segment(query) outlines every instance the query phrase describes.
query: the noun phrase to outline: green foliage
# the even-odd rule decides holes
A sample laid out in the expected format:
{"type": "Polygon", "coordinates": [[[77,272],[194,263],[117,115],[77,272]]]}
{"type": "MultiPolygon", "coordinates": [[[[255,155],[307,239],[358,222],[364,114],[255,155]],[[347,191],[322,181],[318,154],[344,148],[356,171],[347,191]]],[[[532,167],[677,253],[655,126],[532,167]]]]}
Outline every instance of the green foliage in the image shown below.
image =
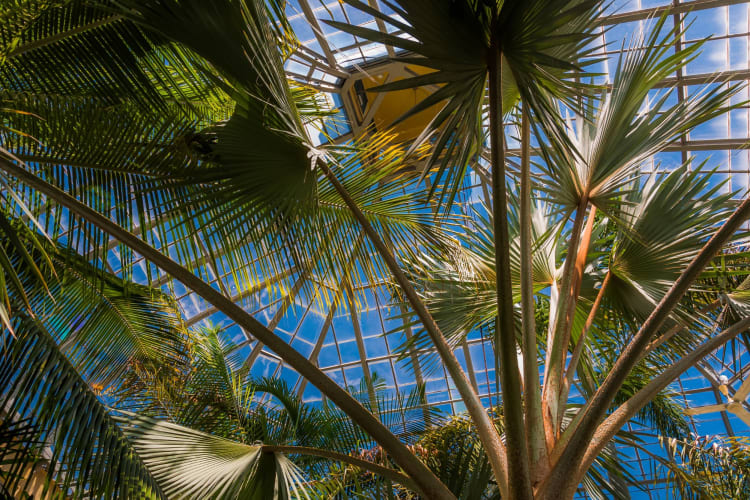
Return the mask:
{"type": "Polygon", "coordinates": [[[549,200],[562,207],[572,210],[580,204],[581,199],[586,200],[615,219],[619,219],[622,203],[619,198],[631,188],[630,184],[648,157],[663,150],[672,140],[695,126],[725,113],[734,107],[729,105],[729,99],[741,89],[736,85],[710,85],[673,105],[669,105],[669,100],[677,91],[674,85],[656,89],[657,84],[696,58],[702,43],[692,44],[674,53],[672,49],[675,43],[683,34],[682,28],[665,29],[667,17],[663,16],[654,24],[649,35],[643,30],[634,34],[628,51],[619,58],[613,79],[611,92],[603,91],[600,99],[583,101],[574,107],[576,125],[568,124],[568,137],[573,148],[561,147],[559,142],[551,141],[548,147],[540,149],[546,163],[542,168],[550,177],[549,182],[539,186],[549,200]]]}
{"type": "Polygon", "coordinates": [[[661,443],[667,452],[668,460],[654,456],[658,464],[656,472],[666,478],[671,487],[669,493],[673,498],[696,499],[716,499],[743,498],[750,494],[750,445],[747,438],[716,437],[706,436],[690,440],[661,439],[661,443]]]}
{"type": "MultiPolygon", "coordinates": [[[[478,440],[470,420],[463,416],[452,418],[438,427],[427,432],[420,440],[417,445],[430,466],[446,484],[459,499],[499,499],[500,495],[493,480],[492,471],[486,456],[478,440]]],[[[496,424],[501,424],[501,419],[495,419],[496,424]]]]}
{"type": "MultiPolygon", "coordinates": [[[[560,316],[563,262],[576,260],[569,215],[594,206],[591,248],[582,252],[583,276],[572,293],[576,302],[562,358],[581,341],[581,363],[568,368],[577,395],[589,400],[611,370],[618,354],[733,207],[703,166],[684,165],[667,174],[641,177],[644,161],[696,126],[729,111],[738,86],[712,85],[671,106],[674,87],[655,86],[696,57],[700,42],[671,53],[684,28],[666,29],[667,16],[656,22],[650,34],[638,33],[618,63],[611,90],[579,83],[586,74],[581,65],[593,61],[601,2],[592,0],[386,1],[396,15],[386,15],[360,0],[344,1],[404,35],[329,21],[336,29],[399,49],[396,60],[428,72],[379,87],[381,92],[437,86],[437,90],[400,117],[399,122],[436,104],[439,111],[413,144],[395,146],[388,132],[362,136],[345,145],[314,147],[307,127],[331,113],[315,90],[287,82],[283,64],[297,45],[280,0],[8,0],[0,8],[0,161],[15,162],[132,232],[203,277],[230,276],[240,293],[298,283],[287,296],[329,306],[361,286],[379,283],[391,273],[341,196],[318,168],[326,164],[400,262],[454,349],[474,330],[492,330],[496,315],[495,237],[486,207],[463,214],[453,203],[470,167],[483,152],[488,115],[487,76],[499,70],[502,82],[501,113],[510,115],[522,101],[538,138],[543,163],[536,165],[531,223],[533,283],[539,351],[521,353],[536,363],[549,354],[550,317],[560,316]],[[560,117],[562,106],[576,115],[566,124],[560,117]],[[603,307],[589,309],[601,291],[603,307]],[[426,159],[423,175],[413,166],[426,159]],[[582,334],[588,314],[592,330],[582,334]],[[419,183],[429,175],[430,190],[419,183]]],[[[415,497],[409,486],[345,461],[355,457],[398,473],[396,461],[338,407],[306,405],[294,389],[277,379],[252,380],[243,352],[212,327],[185,331],[173,299],[156,289],[133,283],[135,253],[89,223],[4,175],[0,173],[0,443],[1,484],[7,494],[25,479],[25,468],[40,461],[48,465],[48,492],[79,498],[190,498],[415,497]],[[341,454],[336,458],[304,455],[299,446],[341,454]],[[117,276],[105,271],[115,248],[121,261],[117,276]],[[263,446],[298,447],[288,456],[263,446]]],[[[500,498],[500,488],[472,422],[463,416],[446,420],[428,405],[423,386],[408,393],[392,393],[375,373],[349,392],[461,498],[500,498]]],[[[629,374],[614,400],[623,404],[670,364],[710,335],[710,327],[733,324],[749,311],[747,253],[734,249],[717,259],[670,317],[658,343],[629,374]]],[[[746,497],[747,444],[738,439],[718,448],[688,441],[685,417],[668,390],[654,397],[634,418],[679,441],[667,441],[668,459],[658,458],[676,492],[697,498],[746,497]]],[[[622,484],[635,481],[618,464],[618,450],[610,445],[599,456],[581,484],[592,498],[623,497],[622,484]]],[[[514,193],[509,202],[511,288],[514,302],[520,302],[522,216],[514,193]]],[[[430,338],[420,330],[401,348],[403,357],[415,356],[426,371],[438,367],[430,338]]],[[[146,263],[146,282],[160,285],[169,280],[146,263]]],[[[616,444],[639,448],[639,436],[620,432],[616,444]]],[[[561,425],[574,425],[579,406],[569,404],[561,425]]],[[[499,408],[492,418],[501,430],[499,408]]]]}
{"type": "Polygon", "coordinates": [[[301,471],[283,454],[266,452],[258,445],[247,445],[196,431],[189,428],[130,413],[123,422],[123,431],[129,438],[149,469],[170,498],[246,498],[252,500],[309,498],[301,471]]]}
{"type": "Polygon", "coordinates": [[[429,73],[385,84],[375,89],[383,92],[437,85],[441,87],[402,115],[399,121],[435,105],[441,105],[441,109],[415,142],[413,148],[436,137],[426,172],[436,166],[430,194],[441,185],[440,202],[449,208],[463,183],[469,162],[480,152],[484,142],[483,124],[486,101],[485,89],[492,52],[498,50],[502,53],[502,78],[503,92],[501,109],[507,114],[521,97],[534,113],[541,129],[560,138],[560,130],[556,122],[558,113],[552,98],[568,99],[579,94],[586,86],[574,83],[583,71],[578,65],[596,50],[593,31],[598,25],[596,14],[600,1],[558,0],[507,1],[496,4],[471,0],[450,1],[400,0],[386,3],[400,18],[383,14],[360,0],[344,0],[350,5],[386,23],[408,36],[401,36],[335,21],[325,21],[332,26],[365,39],[380,42],[404,51],[395,60],[429,69],[429,73]]]}
{"type": "MultiPolygon", "coordinates": [[[[88,498],[90,494],[102,498],[166,498],[146,467],[106,410],[73,365],[65,357],[50,335],[38,321],[24,314],[15,314],[14,319],[15,338],[3,333],[4,348],[0,353],[0,399],[6,415],[13,419],[29,419],[33,426],[33,438],[20,444],[25,453],[50,453],[46,459],[49,477],[58,483],[54,486],[48,483],[45,495],[52,496],[58,487],[65,491],[70,490],[72,498],[88,498]]],[[[24,460],[12,460],[5,487],[11,491],[28,478],[20,474],[28,462],[24,460]]],[[[2,446],[0,450],[0,462],[4,462],[17,452],[17,448],[2,446]]]]}
{"type": "Polygon", "coordinates": [[[156,291],[101,272],[82,258],[48,242],[25,237],[26,231],[18,220],[5,227],[16,231],[17,237],[2,241],[2,248],[12,264],[16,287],[8,291],[8,299],[13,307],[12,327],[0,330],[0,404],[3,409],[3,425],[10,429],[27,423],[23,441],[4,436],[0,454],[0,463],[7,463],[7,474],[3,481],[4,487],[11,492],[31,478],[27,472],[38,459],[45,464],[49,481],[44,495],[53,496],[70,489],[72,498],[85,498],[90,494],[102,498],[140,497],[163,498],[161,490],[97,396],[122,380],[134,365],[167,367],[179,367],[185,359],[183,331],[172,302],[156,291]]]}

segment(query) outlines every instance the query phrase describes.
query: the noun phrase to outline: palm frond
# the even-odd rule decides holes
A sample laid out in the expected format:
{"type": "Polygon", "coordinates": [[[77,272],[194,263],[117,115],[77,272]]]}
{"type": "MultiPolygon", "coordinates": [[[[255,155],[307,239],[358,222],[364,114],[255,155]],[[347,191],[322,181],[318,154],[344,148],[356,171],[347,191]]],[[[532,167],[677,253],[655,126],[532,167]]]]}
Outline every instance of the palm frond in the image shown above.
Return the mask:
{"type": "MultiPolygon", "coordinates": [[[[446,253],[434,255],[424,254],[407,261],[411,279],[418,284],[419,291],[451,345],[458,346],[468,333],[479,328],[492,329],[497,312],[496,297],[494,246],[491,222],[486,210],[474,210],[468,223],[470,230],[460,234],[446,253]]],[[[532,238],[535,251],[532,264],[534,287],[537,292],[549,287],[557,278],[557,248],[554,237],[559,223],[555,219],[550,207],[542,203],[535,207],[532,218],[532,238]]],[[[516,197],[510,197],[509,215],[511,278],[514,302],[520,302],[520,227],[516,197]]],[[[423,330],[419,330],[406,344],[397,348],[405,360],[411,348],[419,351],[422,368],[428,371],[437,366],[435,356],[431,349],[431,343],[423,330]]]]}
{"type": "MultiPolygon", "coordinates": [[[[101,498],[166,498],[146,467],[101,403],[62,352],[51,336],[38,321],[21,312],[13,315],[16,337],[9,336],[5,328],[2,333],[4,347],[0,352],[0,403],[5,413],[15,419],[29,419],[34,428],[34,439],[23,442],[24,446],[36,453],[47,451],[48,460],[47,475],[61,490],[50,490],[50,482],[46,487],[45,498],[63,492],[73,498],[89,498],[93,496],[101,498]]],[[[5,484],[12,492],[22,479],[15,473],[24,463],[20,462],[10,467],[10,483],[5,484]]],[[[0,463],[18,452],[16,448],[0,447],[0,463]]]]}
{"type": "Polygon", "coordinates": [[[0,77],[6,90],[39,94],[70,96],[87,96],[96,95],[112,105],[129,98],[145,108],[152,107],[163,108],[166,102],[181,103],[189,110],[191,100],[199,101],[215,94],[210,85],[196,68],[194,56],[170,43],[162,36],[146,32],[133,23],[107,9],[107,2],[63,1],[16,0],[3,3],[0,16],[3,20],[0,36],[0,51],[2,58],[0,65],[0,77]]]}
{"type": "Polygon", "coordinates": [[[489,53],[496,48],[503,53],[502,86],[502,109],[508,113],[522,96],[539,119],[539,125],[550,134],[561,135],[555,119],[559,113],[551,98],[568,98],[581,92],[584,86],[573,83],[582,70],[577,64],[596,49],[592,33],[597,25],[598,1],[507,1],[495,6],[470,0],[454,1],[400,0],[386,3],[395,14],[387,15],[359,0],[346,0],[347,4],[390,25],[389,33],[334,21],[325,21],[332,26],[361,38],[389,45],[404,52],[394,60],[427,68],[429,73],[382,85],[373,90],[389,91],[431,86],[440,87],[398,119],[402,120],[435,105],[443,106],[414,143],[414,148],[435,137],[426,173],[435,168],[431,192],[441,187],[441,199],[449,208],[462,183],[469,162],[481,151],[484,141],[482,122],[489,53]]]}
{"type": "Polygon", "coordinates": [[[418,445],[423,453],[428,464],[459,499],[500,499],[500,494],[493,479],[490,466],[484,451],[468,421],[465,417],[458,416],[452,418],[439,427],[429,431],[419,440],[418,445]]]}
{"type": "Polygon", "coordinates": [[[301,470],[282,454],[263,452],[261,445],[248,445],[217,437],[174,424],[123,412],[124,418],[120,418],[124,431],[170,498],[242,498],[264,500],[268,499],[309,498],[301,470]]]}
{"type": "Polygon", "coordinates": [[[644,319],[699,250],[705,240],[713,234],[714,227],[728,216],[731,209],[730,201],[731,194],[721,194],[723,183],[713,183],[711,173],[698,169],[690,171],[687,164],[667,174],[655,174],[645,180],[639,181],[625,197],[619,220],[619,230],[614,240],[609,261],[609,268],[614,278],[608,289],[608,295],[613,306],[624,308],[637,318],[644,319]]]}
{"type": "Polygon", "coordinates": [[[568,132],[575,152],[556,146],[556,140],[542,150],[546,164],[542,167],[550,177],[552,189],[548,189],[547,196],[551,202],[573,209],[580,204],[580,200],[584,198],[609,215],[616,218],[620,196],[647,158],[665,148],[672,141],[688,130],[726,112],[734,107],[728,100],[741,89],[736,85],[711,85],[672,106],[667,103],[677,88],[671,86],[661,89],[654,95],[649,95],[655,86],[698,55],[701,43],[692,44],[675,53],[671,53],[675,42],[683,36],[684,30],[678,26],[671,29],[665,29],[667,17],[663,16],[654,25],[649,36],[644,29],[634,35],[630,47],[620,58],[613,78],[611,91],[605,91],[600,102],[589,100],[582,105],[573,107],[576,111],[575,124],[569,123],[568,132]]]}
{"type": "Polygon", "coordinates": [[[746,438],[734,438],[705,436],[690,440],[680,440],[672,438],[663,438],[659,440],[667,453],[667,459],[652,454],[657,466],[655,472],[666,479],[670,487],[667,493],[673,498],[700,499],[742,498],[750,494],[750,444],[746,438]]]}

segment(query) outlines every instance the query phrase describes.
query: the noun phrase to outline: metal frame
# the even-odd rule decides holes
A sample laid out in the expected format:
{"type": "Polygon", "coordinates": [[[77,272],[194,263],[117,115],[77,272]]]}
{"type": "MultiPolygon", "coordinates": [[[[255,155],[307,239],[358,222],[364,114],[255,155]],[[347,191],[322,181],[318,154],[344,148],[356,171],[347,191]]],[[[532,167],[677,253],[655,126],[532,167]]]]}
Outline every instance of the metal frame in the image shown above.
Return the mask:
{"type": "MultiPolygon", "coordinates": [[[[288,314],[298,319],[295,330],[289,333],[291,343],[297,340],[306,317],[314,313],[325,319],[315,338],[309,359],[347,385],[357,381],[346,380],[346,369],[359,366],[369,379],[373,365],[389,367],[388,384],[397,395],[417,383],[426,383],[428,402],[452,412],[460,412],[464,408],[444,370],[425,374],[417,362],[408,383],[403,382],[403,369],[398,365],[389,340],[383,340],[387,354],[367,357],[367,343],[384,335],[389,330],[383,317],[386,292],[384,283],[372,283],[369,290],[374,296],[374,304],[368,304],[369,314],[378,314],[380,327],[374,327],[362,319],[366,313],[351,302],[320,311],[314,304],[306,303],[295,284],[292,294],[285,298],[266,293],[263,285],[232,295],[233,300],[260,317],[276,311],[267,324],[275,329],[288,314]],[[335,322],[348,316],[353,328],[352,340],[356,345],[360,360],[344,361],[338,344],[344,332],[336,329],[335,322]],[[320,363],[323,352],[336,353],[337,363],[320,363]]],[[[290,1],[289,14],[291,23],[306,24],[312,31],[313,37],[304,41],[287,62],[289,78],[341,96],[348,116],[354,116],[351,105],[345,97],[354,79],[365,77],[369,72],[384,68],[397,76],[399,63],[387,62],[384,57],[394,55],[391,47],[374,50],[374,44],[351,37],[354,41],[337,46],[334,42],[337,34],[320,23],[334,12],[342,18],[349,19],[346,10],[338,0],[328,1],[324,7],[320,0],[298,0],[297,7],[290,1]],[[359,54],[354,63],[348,63],[351,53],[359,54]]],[[[675,387],[686,406],[701,398],[721,401],[716,373],[727,374],[731,384],[738,385],[749,373],[750,355],[744,345],[736,344],[737,351],[726,345],[703,361],[678,381],[675,387]],[[727,357],[736,361],[727,364],[727,357]]],[[[708,138],[682,137],[666,151],[680,153],[683,159],[696,152],[728,152],[728,156],[746,155],[743,164],[722,169],[718,173],[745,177],[744,188],[750,187],[750,109],[744,108],[746,128],[735,136],[708,138]]],[[[639,22],[664,14],[673,16],[675,22],[683,22],[687,12],[691,17],[714,9],[749,3],[736,0],[696,0],[680,3],[674,0],[668,5],[606,15],[606,24],[613,25],[628,22],[639,22]]],[[[474,334],[461,346],[472,383],[489,402],[497,401],[493,363],[487,363],[493,346],[478,334],[474,334]]],[[[678,73],[669,83],[679,83],[678,99],[683,99],[690,86],[716,82],[750,82],[750,68],[746,67],[696,74],[678,73]]],[[[256,345],[251,348],[252,339],[244,332],[232,331],[236,325],[227,323],[222,326],[229,335],[236,335],[250,355],[251,363],[261,358],[274,365],[271,375],[282,376],[287,368],[276,355],[256,345]]],[[[723,414],[713,419],[690,417],[695,434],[701,434],[708,424],[719,422],[724,435],[749,435],[750,431],[733,417],[723,414]]],[[[199,324],[217,313],[212,307],[196,311],[185,311],[188,325],[199,324]]],[[[745,40],[750,59],[750,36],[747,32],[732,34],[728,30],[716,40],[726,40],[728,61],[730,39],[745,40]]],[[[371,120],[380,102],[375,98],[362,123],[351,124],[355,136],[371,120]]],[[[637,455],[635,466],[643,475],[645,484],[649,484],[647,458],[637,455]]],[[[211,269],[212,279],[223,292],[229,294],[225,281],[229,277],[221,276],[218,269],[211,269]]],[[[293,384],[297,393],[304,397],[311,392],[307,382],[298,377],[293,384]]],[[[480,159],[476,168],[478,186],[487,191],[487,180],[480,159]]],[[[294,269],[270,280],[301,279],[294,269]]],[[[304,277],[317,287],[329,287],[324,278],[304,277]]],[[[171,287],[169,277],[157,277],[156,285],[171,287]]],[[[187,293],[175,297],[184,306],[192,299],[187,293]]],[[[408,339],[413,333],[409,325],[403,325],[403,332],[408,339]]],[[[511,147],[507,150],[512,155],[519,151],[511,147]]],[[[355,289],[353,293],[365,294],[366,290],[355,289]]],[[[377,0],[368,0],[370,5],[378,6],[377,0]]],[[[380,29],[386,29],[381,23],[374,23],[380,29]]],[[[680,45],[693,41],[681,39],[680,45]]],[[[339,140],[347,140],[352,136],[346,135],[339,140]]],[[[726,128],[731,131],[731,121],[726,128]]]]}

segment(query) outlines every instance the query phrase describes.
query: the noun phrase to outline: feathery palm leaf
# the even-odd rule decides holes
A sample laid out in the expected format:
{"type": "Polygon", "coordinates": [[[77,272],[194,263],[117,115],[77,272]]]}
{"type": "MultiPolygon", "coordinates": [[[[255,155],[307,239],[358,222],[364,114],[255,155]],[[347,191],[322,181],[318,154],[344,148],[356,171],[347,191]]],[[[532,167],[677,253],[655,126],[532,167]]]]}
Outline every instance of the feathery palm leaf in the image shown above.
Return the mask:
{"type": "MultiPolygon", "coordinates": [[[[35,429],[35,438],[23,444],[38,453],[47,448],[51,450],[47,470],[49,477],[72,498],[87,498],[94,496],[101,498],[166,498],[144,464],[96,396],[63,354],[51,336],[38,321],[21,312],[14,315],[15,338],[2,331],[4,347],[0,352],[0,402],[5,414],[15,419],[30,419],[35,429]]],[[[22,479],[16,474],[24,462],[20,461],[10,468],[10,482],[5,484],[12,492],[22,479]]],[[[0,447],[0,463],[18,451],[14,448],[0,447]]],[[[45,495],[56,493],[48,488],[45,495]]]]}
{"type": "MultiPolygon", "coordinates": [[[[23,200],[15,192],[15,186],[10,186],[0,174],[0,185],[3,189],[0,195],[2,202],[0,209],[0,235],[2,239],[0,246],[0,327],[8,330],[13,333],[11,314],[13,310],[12,304],[19,305],[29,310],[31,305],[27,290],[29,283],[24,283],[23,279],[33,279],[35,285],[44,288],[48,287],[45,276],[54,275],[53,264],[46,252],[42,236],[21,221],[19,216],[26,215],[32,221],[39,224],[23,200]],[[31,252],[36,252],[37,259],[32,256],[31,252]]],[[[4,155],[4,150],[0,149],[0,155],[4,155]]]]}
{"type": "Polygon", "coordinates": [[[3,21],[0,33],[0,77],[6,90],[39,94],[70,96],[97,96],[114,105],[124,99],[130,99],[144,107],[163,108],[166,102],[188,103],[192,99],[199,101],[214,94],[204,76],[196,69],[193,56],[188,52],[171,44],[162,36],[146,32],[133,23],[114,13],[102,1],[98,5],[82,0],[56,0],[51,2],[36,0],[13,0],[0,6],[0,17],[3,21]]]}
{"type": "MultiPolygon", "coordinates": [[[[176,368],[186,362],[186,350],[184,332],[175,303],[169,297],[151,288],[125,281],[113,275],[101,271],[84,258],[46,240],[40,242],[33,233],[26,234],[18,233],[4,241],[1,249],[8,262],[14,266],[15,286],[7,290],[9,300],[17,306],[23,304],[24,313],[37,319],[60,346],[61,351],[87,381],[103,390],[121,381],[126,372],[135,366],[169,366],[176,368]]],[[[10,231],[20,228],[29,229],[15,219],[4,227],[10,231]]]]}
{"type": "Polygon", "coordinates": [[[750,444],[746,438],[723,438],[707,436],[690,440],[684,440],[661,438],[661,443],[667,452],[668,460],[652,454],[663,476],[672,488],[666,492],[674,498],[703,499],[744,498],[750,493],[750,444]]]}
{"type": "MultiPolygon", "coordinates": [[[[179,368],[185,358],[183,334],[174,305],[158,292],[104,273],[84,259],[46,241],[10,239],[3,241],[3,250],[12,263],[22,264],[25,258],[37,265],[32,270],[21,264],[15,268],[20,290],[10,290],[9,297],[14,306],[13,325],[16,337],[7,328],[2,329],[0,356],[1,404],[6,420],[28,419],[34,434],[22,447],[2,447],[0,462],[9,461],[9,478],[5,485],[12,491],[33,475],[18,473],[26,467],[25,454],[40,455],[47,464],[45,475],[51,482],[44,487],[47,496],[71,489],[74,499],[92,495],[104,498],[131,496],[162,498],[162,492],[96,396],[140,366],[179,368]]],[[[25,227],[17,220],[10,227],[25,227]]]]}
{"type": "MultiPolygon", "coordinates": [[[[266,3],[259,0],[226,0],[208,3],[194,0],[174,0],[167,2],[134,2],[125,0],[115,2],[125,15],[151,30],[178,42],[198,54],[224,78],[222,85],[237,105],[233,117],[211,130],[217,140],[211,152],[220,159],[221,168],[194,168],[188,173],[192,181],[208,182],[225,179],[224,190],[233,191],[235,195],[245,193],[262,206],[285,212],[292,210],[294,203],[302,204],[314,195],[315,179],[310,174],[310,160],[307,156],[306,134],[290,93],[282,67],[282,55],[276,45],[276,33],[270,21],[266,3]]],[[[217,196],[221,193],[217,188],[210,196],[217,196]]],[[[204,202],[211,202],[208,196],[204,202]]]]}

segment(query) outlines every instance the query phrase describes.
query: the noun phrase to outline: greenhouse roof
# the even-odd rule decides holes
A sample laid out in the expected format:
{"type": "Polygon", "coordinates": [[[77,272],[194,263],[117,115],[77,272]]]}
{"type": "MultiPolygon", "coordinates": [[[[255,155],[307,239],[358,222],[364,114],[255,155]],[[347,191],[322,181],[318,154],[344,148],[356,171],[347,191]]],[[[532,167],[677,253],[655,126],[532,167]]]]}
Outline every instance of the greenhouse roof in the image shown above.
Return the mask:
{"type": "MultiPolygon", "coordinates": [[[[357,287],[355,297],[339,307],[327,307],[322,301],[307,301],[297,292],[309,278],[315,281],[315,286],[327,287],[324,279],[301,276],[293,270],[278,278],[286,290],[270,292],[266,287],[240,291],[230,275],[222,275],[215,269],[209,269],[215,286],[291,344],[298,351],[319,365],[328,375],[343,386],[357,386],[366,374],[382,377],[388,389],[401,394],[424,382],[429,402],[448,413],[458,413],[466,409],[444,369],[425,374],[396,359],[393,349],[412,333],[409,327],[402,328],[403,309],[389,306],[390,294],[384,281],[357,287]]],[[[324,21],[332,19],[385,31],[385,24],[336,0],[291,0],[286,11],[301,45],[286,63],[288,77],[324,91],[341,111],[325,128],[335,141],[344,141],[383,116],[392,116],[393,110],[379,109],[383,102],[366,89],[374,82],[408,69],[391,67],[388,58],[394,56],[393,48],[363,40],[327,25],[324,21]],[[364,94],[369,97],[366,102],[356,99],[364,94]]],[[[632,33],[666,12],[670,23],[682,23],[687,29],[678,45],[687,45],[708,37],[701,54],[671,78],[680,85],[677,99],[684,99],[704,84],[723,85],[737,81],[750,83],[750,2],[731,0],[615,0],[603,15],[606,22],[600,33],[604,59],[594,70],[600,72],[597,83],[608,83],[619,55],[632,33]]],[[[717,180],[727,180],[726,189],[738,194],[750,189],[750,108],[745,106],[697,127],[651,160],[643,171],[671,169],[692,157],[695,164],[712,170],[717,180]]],[[[724,346],[690,370],[674,386],[687,409],[726,402],[723,387],[731,394],[738,390],[750,371],[750,354],[744,342],[736,341],[724,346]]],[[[163,276],[158,284],[173,287],[188,324],[219,324],[228,336],[243,344],[254,375],[282,377],[309,402],[321,401],[321,393],[308,384],[273,353],[194,294],[163,276]]],[[[486,404],[497,396],[492,346],[481,330],[469,334],[457,356],[486,404]]],[[[728,411],[716,411],[690,416],[692,431],[697,435],[750,435],[750,426],[728,411]]],[[[459,202],[465,205],[483,202],[487,194],[486,177],[472,173],[459,202]]],[[[645,483],[653,480],[653,465],[641,450],[624,451],[635,475],[645,483]]],[[[633,492],[634,498],[661,498],[659,485],[650,484],[647,492],[633,492]]],[[[650,444],[656,444],[648,428],[634,429],[650,444]]],[[[738,102],[749,99],[747,86],[734,99],[738,102]]],[[[368,0],[371,6],[387,10],[383,1],[368,0]]],[[[519,145],[511,138],[507,146],[512,155],[519,145]]],[[[508,124],[509,137],[519,136],[514,126],[508,124]]],[[[481,158],[476,173],[484,171],[481,158]]],[[[110,260],[116,272],[117,256],[110,260]]]]}

